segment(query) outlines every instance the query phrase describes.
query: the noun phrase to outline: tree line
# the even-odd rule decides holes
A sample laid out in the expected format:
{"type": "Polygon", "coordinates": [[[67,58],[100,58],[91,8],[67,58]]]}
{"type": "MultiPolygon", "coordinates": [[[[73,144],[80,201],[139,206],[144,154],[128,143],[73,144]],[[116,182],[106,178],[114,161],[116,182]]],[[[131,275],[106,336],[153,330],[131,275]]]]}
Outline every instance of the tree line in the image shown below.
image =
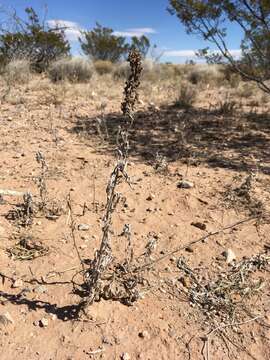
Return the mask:
{"type": "MultiPolygon", "coordinates": [[[[51,62],[61,57],[70,56],[71,47],[65,35],[67,28],[57,25],[53,28],[48,26],[47,21],[42,21],[32,7],[25,8],[27,19],[23,20],[13,13],[10,20],[14,26],[10,30],[10,22],[8,28],[2,25],[0,29],[0,64],[4,65],[15,59],[28,59],[33,69],[39,72],[46,70],[51,62]]],[[[97,22],[96,25],[92,30],[86,31],[81,31],[81,35],[78,39],[84,54],[94,61],[100,60],[109,61],[115,63],[127,58],[130,49],[135,48],[139,50],[143,58],[146,57],[151,45],[149,39],[144,35],[139,37],[135,36],[131,37],[129,43],[125,37],[115,35],[114,30],[108,27],[104,27],[97,22]]]]}
{"type": "MultiPolygon", "coordinates": [[[[270,93],[270,0],[168,0],[168,9],[170,13],[178,18],[188,33],[198,36],[206,43],[216,48],[216,52],[210,51],[210,47],[206,47],[198,51],[198,55],[205,58],[208,63],[225,64],[230,71],[240,74],[244,80],[253,81],[265,92],[270,93]],[[229,48],[227,34],[227,29],[230,24],[237,24],[242,35],[241,48],[241,57],[236,60],[229,48]]],[[[0,66],[14,59],[23,58],[29,59],[33,69],[42,72],[48,67],[50,63],[60,57],[70,56],[70,45],[65,36],[65,28],[58,26],[50,28],[45,20],[41,21],[34,9],[30,7],[26,9],[27,20],[22,20],[14,12],[11,21],[6,22],[9,26],[4,26],[5,22],[0,17],[0,66]],[[10,23],[14,26],[10,29],[10,23]]],[[[138,49],[145,58],[151,46],[150,41],[146,36],[132,37],[129,42],[124,36],[117,36],[111,28],[103,27],[98,22],[92,30],[82,31],[79,40],[83,53],[94,61],[99,60],[108,60],[112,62],[117,62],[126,58],[129,51],[132,47],[138,49]]]]}

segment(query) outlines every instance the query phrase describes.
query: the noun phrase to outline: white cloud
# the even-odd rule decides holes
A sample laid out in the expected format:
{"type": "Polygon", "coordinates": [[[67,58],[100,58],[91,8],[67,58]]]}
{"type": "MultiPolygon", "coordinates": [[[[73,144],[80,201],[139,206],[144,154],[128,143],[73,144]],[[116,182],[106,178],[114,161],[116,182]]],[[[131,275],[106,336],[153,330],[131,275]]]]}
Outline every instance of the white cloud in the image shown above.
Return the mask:
{"type": "Polygon", "coordinates": [[[156,30],[155,29],[146,27],[147,28],[133,28],[127,29],[123,31],[114,31],[114,35],[118,36],[131,37],[135,36],[140,37],[143,35],[150,34],[155,34],[156,32],[156,30]]]}
{"type": "Polygon", "coordinates": [[[168,50],[164,52],[164,56],[175,57],[195,57],[196,55],[194,50],[168,50]]]}
{"type": "MultiPolygon", "coordinates": [[[[182,57],[195,58],[196,56],[196,51],[194,50],[168,50],[164,52],[164,56],[171,57],[182,57]]],[[[239,57],[241,54],[241,49],[229,49],[229,53],[234,57],[239,57]]],[[[219,53],[219,51],[215,51],[218,53],[219,53]]]]}
{"type": "Polygon", "coordinates": [[[228,51],[230,52],[230,54],[234,57],[240,57],[242,53],[241,49],[232,49],[228,51]]]}
{"type": "Polygon", "coordinates": [[[52,19],[47,21],[48,26],[52,28],[58,27],[63,28],[65,28],[64,31],[67,38],[70,42],[76,42],[81,35],[81,32],[79,31],[83,30],[78,23],[72,21],[57,19],[52,19]]]}

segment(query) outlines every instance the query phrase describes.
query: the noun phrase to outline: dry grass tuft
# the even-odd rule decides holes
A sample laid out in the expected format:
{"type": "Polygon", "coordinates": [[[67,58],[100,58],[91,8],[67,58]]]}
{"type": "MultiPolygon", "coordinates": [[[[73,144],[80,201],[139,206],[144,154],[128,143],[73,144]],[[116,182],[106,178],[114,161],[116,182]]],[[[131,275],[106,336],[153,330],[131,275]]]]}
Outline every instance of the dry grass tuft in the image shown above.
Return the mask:
{"type": "Polygon", "coordinates": [[[23,60],[14,60],[8,63],[5,68],[4,71],[4,77],[7,83],[13,85],[18,83],[20,84],[24,84],[29,82],[31,78],[31,74],[30,63],[28,60],[21,59],[23,60]]]}
{"type": "Polygon", "coordinates": [[[233,266],[227,271],[223,272],[219,272],[216,279],[211,279],[208,281],[204,281],[200,278],[200,274],[188,267],[183,258],[179,258],[178,267],[190,280],[188,284],[186,279],[182,278],[188,290],[187,294],[190,302],[198,306],[206,317],[212,321],[214,316],[223,321],[237,321],[241,320],[239,317],[246,301],[253,295],[257,293],[263,288],[263,283],[261,279],[257,280],[251,275],[258,271],[269,271],[270,257],[266,254],[259,254],[243,260],[233,266]]]}
{"type": "Polygon", "coordinates": [[[54,82],[62,81],[67,80],[71,82],[86,82],[90,80],[94,72],[93,64],[89,61],[81,58],[64,58],[59,60],[58,60],[51,65],[48,72],[50,79],[54,82]]]}
{"type": "Polygon", "coordinates": [[[94,66],[96,71],[99,75],[112,74],[114,72],[115,66],[112,62],[103,60],[98,60],[94,62],[94,66]]]}
{"type": "Polygon", "coordinates": [[[197,96],[197,90],[195,86],[185,81],[183,81],[180,86],[180,89],[176,100],[175,105],[181,108],[188,109],[192,107],[196,100],[197,96]]]}

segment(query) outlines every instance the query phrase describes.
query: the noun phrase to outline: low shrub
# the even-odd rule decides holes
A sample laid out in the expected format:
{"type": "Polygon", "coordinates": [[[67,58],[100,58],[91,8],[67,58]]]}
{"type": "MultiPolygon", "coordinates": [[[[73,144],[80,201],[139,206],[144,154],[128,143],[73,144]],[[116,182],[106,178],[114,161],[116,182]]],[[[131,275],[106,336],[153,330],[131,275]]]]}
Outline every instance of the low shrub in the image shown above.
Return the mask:
{"type": "Polygon", "coordinates": [[[114,64],[112,62],[105,60],[98,60],[94,62],[94,66],[96,71],[99,75],[109,74],[113,73],[113,72],[115,68],[114,64]]]}
{"type": "Polygon", "coordinates": [[[24,59],[20,60],[14,60],[8,63],[5,67],[3,71],[3,74],[6,81],[13,84],[16,83],[26,83],[30,81],[31,75],[30,62],[27,60],[24,59]]]}
{"type": "Polygon", "coordinates": [[[82,58],[62,58],[52,63],[50,67],[48,72],[50,79],[54,82],[60,81],[67,80],[71,82],[86,82],[91,79],[94,72],[93,64],[89,61],[82,58]]]}
{"type": "Polygon", "coordinates": [[[181,108],[187,109],[192,107],[197,97],[197,90],[195,86],[185,81],[186,82],[183,81],[180,86],[180,89],[176,100],[175,105],[181,108]]]}

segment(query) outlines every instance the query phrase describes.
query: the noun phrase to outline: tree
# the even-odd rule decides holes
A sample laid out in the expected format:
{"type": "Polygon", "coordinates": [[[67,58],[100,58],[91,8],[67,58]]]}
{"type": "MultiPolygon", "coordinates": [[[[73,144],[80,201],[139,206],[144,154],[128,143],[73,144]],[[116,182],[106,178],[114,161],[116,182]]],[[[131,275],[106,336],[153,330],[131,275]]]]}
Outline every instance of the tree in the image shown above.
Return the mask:
{"type": "Polygon", "coordinates": [[[255,81],[263,91],[270,93],[270,87],[267,81],[270,77],[270,6],[269,0],[198,0],[169,0],[170,4],[169,9],[170,13],[177,16],[184,25],[188,33],[198,35],[205,40],[213,44],[219,51],[215,53],[209,52],[209,47],[201,50],[199,54],[204,56],[208,62],[221,63],[225,61],[230,64],[231,68],[247,80],[255,81]],[[241,44],[242,56],[242,60],[236,60],[228,48],[226,34],[226,24],[231,22],[238,24],[243,33],[243,39],[241,44]]]}
{"type": "Polygon", "coordinates": [[[83,51],[85,55],[89,56],[92,60],[97,61],[97,60],[110,61],[114,63],[126,58],[130,49],[135,48],[140,52],[142,57],[145,58],[149,50],[150,46],[150,41],[144,34],[140,37],[133,36],[130,43],[127,42],[125,37],[115,35],[113,29],[101,26],[98,22],[96,25],[91,31],[82,31],[82,38],[79,38],[80,43],[83,51]]]}
{"type": "Polygon", "coordinates": [[[142,37],[137,37],[135,36],[131,38],[131,48],[136,48],[140,53],[143,59],[144,58],[145,58],[150,48],[150,40],[144,35],[140,36],[142,37]]]}
{"type": "Polygon", "coordinates": [[[48,28],[45,21],[41,22],[36,12],[31,7],[25,9],[28,19],[26,22],[21,19],[14,13],[12,17],[15,28],[11,31],[5,28],[1,28],[0,41],[0,59],[4,64],[12,60],[25,58],[29,60],[33,69],[40,72],[45,70],[53,60],[55,60],[60,57],[68,55],[70,51],[70,46],[64,35],[64,29],[57,28],[53,29],[48,28]]]}
{"type": "Polygon", "coordinates": [[[99,23],[96,23],[96,27],[89,31],[82,31],[83,38],[79,38],[80,43],[82,49],[85,54],[95,61],[96,60],[107,60],[113,62],[113,63],[118,61],[128,53],[129,46],[126,42],[125,37],[119,36],[114,35],[113,29],[101,26],[99,23]]]}

